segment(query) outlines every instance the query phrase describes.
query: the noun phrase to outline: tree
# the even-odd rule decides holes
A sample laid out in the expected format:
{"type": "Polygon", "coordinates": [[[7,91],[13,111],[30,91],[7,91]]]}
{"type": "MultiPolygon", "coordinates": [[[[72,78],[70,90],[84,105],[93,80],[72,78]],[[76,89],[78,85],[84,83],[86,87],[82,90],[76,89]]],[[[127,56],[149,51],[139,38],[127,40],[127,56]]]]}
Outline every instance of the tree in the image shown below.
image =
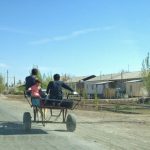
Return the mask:
{"type": "Polygon", "coordinates": [[[66,74],[62,74],[61,76],[61,80],[65,82],[69,80],[70,78],[71,80],[71,76],[70,75],[65,73],[66,74]]]}
{"type": "Polygon", "coordinates": [[[0,73],[0,93],[2,93],[5,89],[5,83],[4,78],[0,73]]]}
{"type": "Polygon", "coordinates": [[[53,80],[52,75],[47,75],[47,76],[44,74],[43,73],[42,80],[42,88],[46,89],[49,82],[53,80]]]}
{"type": "Polygon", "coordinates": [[[21,85],[22,84],[21,80],[18,80],[17,85],[21,85]]]}
{"type": "Polygon", "coordinates": [[[148,92],[149,96],[150,94],[150,65],[149,54],[149,52],[144,60],[143,59],[142,66],[142,73],[143,83],[145,87],[148,92]]]}

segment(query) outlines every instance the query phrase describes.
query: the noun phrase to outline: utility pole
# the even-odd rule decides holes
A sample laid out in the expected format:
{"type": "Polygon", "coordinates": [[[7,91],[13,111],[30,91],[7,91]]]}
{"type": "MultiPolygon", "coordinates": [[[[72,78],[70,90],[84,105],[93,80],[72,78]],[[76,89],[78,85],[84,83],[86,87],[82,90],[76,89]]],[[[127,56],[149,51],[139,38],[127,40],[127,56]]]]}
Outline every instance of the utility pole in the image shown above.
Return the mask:
{"type": "Polygon", "coordinates": [[[15,75],[14,77],[14,87],[15,85],[15,75]]]}
{"type": "Polygon", "coordinates": [[[123,82],[123,75],[124,71],[122,69],[121,74],[121,98],[123,98],[123,91],[124,87],[123,82]]]}
{"type": "Polygon", "coordinates": [[[99,75],[100,78],[100,82],[101,80],[101,70],[100,73],[100,77],[99,75]]]}
{"type": "Polygon", "coordinates": [[[129,71],[129,63],[128,65],[128,73],[129,71]]]}
{"type": "Polygon", "coordinates": [[[7,94],[8,92],[8,69],[7,71],[7,94]]]}

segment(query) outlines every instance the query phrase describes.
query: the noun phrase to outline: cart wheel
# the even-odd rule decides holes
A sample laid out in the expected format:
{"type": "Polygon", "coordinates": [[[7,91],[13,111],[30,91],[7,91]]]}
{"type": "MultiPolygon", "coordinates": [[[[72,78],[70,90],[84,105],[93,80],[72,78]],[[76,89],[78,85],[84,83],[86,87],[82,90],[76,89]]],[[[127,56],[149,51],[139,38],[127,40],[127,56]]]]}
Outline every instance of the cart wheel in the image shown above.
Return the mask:
{"type": "Polygon", "coordinates": [[[67,131],[71,132],[75,131],[76,127],[76,119],[74,115],[72,114],[68,114],[66,122],[67,131]]]}
{"type": "Polygon", "coordinates": [[[29,112],[25,112],[23,116],[23,120],[24,130],[28,132],[29,130],[30,132],[31,126],[31,116],[29,112]]]}

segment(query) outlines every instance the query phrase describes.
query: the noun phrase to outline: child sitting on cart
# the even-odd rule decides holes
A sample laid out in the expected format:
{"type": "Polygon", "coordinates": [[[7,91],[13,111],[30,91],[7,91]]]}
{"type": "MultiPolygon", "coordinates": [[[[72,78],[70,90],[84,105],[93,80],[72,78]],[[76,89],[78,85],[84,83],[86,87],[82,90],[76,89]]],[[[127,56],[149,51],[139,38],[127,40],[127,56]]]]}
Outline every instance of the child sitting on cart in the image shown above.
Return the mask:
{"type": "Polygon", "coordinates": [[[32,105],[35,106],[41,106],[41,94],[42,92],[40,84],[41,83],[40,80],[36,79],[35,82],[36,83],[29,88],[28,87],[28,91],[32,92],[31,93],[31,97],[32,105]]]}

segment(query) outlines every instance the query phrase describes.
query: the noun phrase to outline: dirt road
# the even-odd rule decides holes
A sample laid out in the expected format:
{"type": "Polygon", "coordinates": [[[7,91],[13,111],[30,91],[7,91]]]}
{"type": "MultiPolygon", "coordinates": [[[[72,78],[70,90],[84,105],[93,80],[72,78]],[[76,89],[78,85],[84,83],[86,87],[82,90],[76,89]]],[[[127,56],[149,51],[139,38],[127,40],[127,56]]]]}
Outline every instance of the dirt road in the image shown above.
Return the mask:
{"type": "MultiPolygon", "coordinates": [[[[150,138],[150,112],[148,109],[146,113],[132,114],[125,114],[102,111],[98,112],[75,110],[73,113],[76,115],[77,123],[77,129],[73,132],[67,132],[65,124],[55,123],[48,124],[44,127],[40,124],[32,124],[32,128],[31,133],[26,134],[23,130],[22,119],[24,112],[28,111],[32,113],[32,110],[27,103],[20,101],[9,100],[5,98],[0,98],[0,150],[17,150],[15,149],[23,150],[27,149],[28,150],[48,150],[91,150],[120,150],[124,149],[131,150],[149,150],[150,144],[149,140],[150,138]]],[[[62,118],[59,118],[57,121],[62,118]]]]}

